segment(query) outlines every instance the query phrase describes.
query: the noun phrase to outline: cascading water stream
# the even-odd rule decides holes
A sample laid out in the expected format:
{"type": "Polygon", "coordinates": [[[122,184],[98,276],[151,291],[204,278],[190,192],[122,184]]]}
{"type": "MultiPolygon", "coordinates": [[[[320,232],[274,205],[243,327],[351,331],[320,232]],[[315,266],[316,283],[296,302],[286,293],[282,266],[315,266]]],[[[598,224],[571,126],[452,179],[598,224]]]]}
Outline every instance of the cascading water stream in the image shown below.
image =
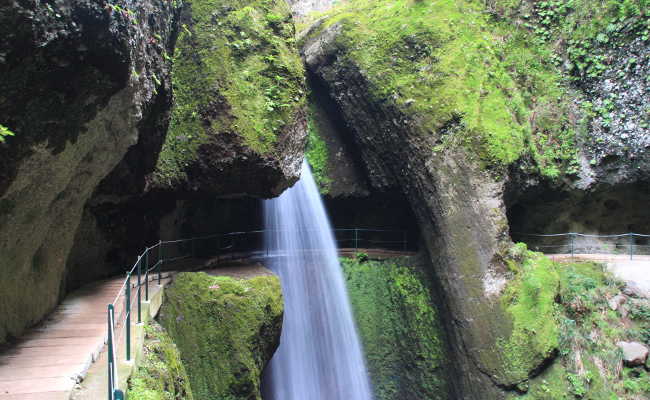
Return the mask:
{"type": "Polygon", "coordinates": [[[270,364],[265,377],[265,400],[371,400],[372,396],[361,347],[354,324],[351,310],[338,259],[338,254],[330,224],[317,188],[308,165],[304,161],[300,181],[278,198],[264,201],[266,231],[265,244],[269,253],[268,265],[281,279],[285,305],[284,321],[280,345],[270,364]]]}

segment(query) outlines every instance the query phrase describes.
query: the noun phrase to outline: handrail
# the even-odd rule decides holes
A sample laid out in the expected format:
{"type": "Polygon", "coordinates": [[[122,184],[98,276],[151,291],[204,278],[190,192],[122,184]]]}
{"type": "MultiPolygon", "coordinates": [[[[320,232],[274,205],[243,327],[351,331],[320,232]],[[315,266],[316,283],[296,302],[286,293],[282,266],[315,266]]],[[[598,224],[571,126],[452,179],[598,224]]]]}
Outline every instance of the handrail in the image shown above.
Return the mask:
{"type": "MultiPolygon", "coordinates": [[[[125,344],[125,355],[126,361],[131,361],[131,327],[132,307],[137,306],[137,324],[142,323],[142,286],[144,291],[145,302],[149,300],[149,273],[155,273],[159,286],[162,279],[162,266],[166,263],[183,259],[196,257],[196,242],[218,238],[216,248],[219,254],[225,250],[235,249],[242,235],[263,234],[270,230],[254,230],[248,231],[221,233],[204,236],[164,241],[160,240],[151,247],[146,246],[144,252],[137,256],[137,260],[130,269],[126,270],[126,277],[115,298],[108,306],[107,328],[108,368],[108,400],[124,400],[124,392],[118,387],[117,364],[119,345],[122,332],[126,333],[125,344]],[[176,254],[165,254],[165,245],[181,245],[189,244],[189,248],[181,249],[186,253],[176,254]],[[123,295],[123,308],[117,318],[115,310],[123,295]],[[221,241],[225,237],[231,242],[226,246],[221,248],[221,241]],[[132,285],[131,278],[136,278],[137,282],[132,285]],[[120,324],[124,324],[121,329],[116,329],[120,324]],[[136,291],[134,296],[132,289],[136,291]]],[[[354,237],[338,239],[339,242],[354,241],[354,248],[358,250],[361,243],[382,244],[396,244],[406,251],[408,244],[408,235],[406,231],[396,230],[357,228],[346,228],[344,229],[334,229],[334,232],[354,232],[354,237]],[[364,232],[385,233],[400,233],[400,240],[374,240],[361,238],[359,234],[364,232]]]]}

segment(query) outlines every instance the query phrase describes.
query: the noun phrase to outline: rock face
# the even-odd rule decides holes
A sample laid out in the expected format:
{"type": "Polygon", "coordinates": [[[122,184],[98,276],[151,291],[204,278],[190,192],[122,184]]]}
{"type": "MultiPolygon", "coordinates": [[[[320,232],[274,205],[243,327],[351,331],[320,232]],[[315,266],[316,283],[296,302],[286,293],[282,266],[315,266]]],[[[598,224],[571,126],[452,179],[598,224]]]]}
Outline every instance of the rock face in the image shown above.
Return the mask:
{"type": "Polygon", "coordinates": [[[62,284],[66,262],[84,206],[98,184],[123,158],[131,146],[146,142],[154,153],[161,145],[164,131],[150,131],[157,125],[164,126],[170,101],[169,63],[164,60],[163,53],[173,45],[176,13],[173,2],[118,2],[111,5],[93,1],[60,1],[46,5],[24,2],[7,2],[0,6],[0,76],[0,119],[17,134],[0,147],[0,316],[0,342],[21,332],[23,328],[36,322],[55,305],[62,294],[62,284]]]}
{"type": "Polygon", "coordinates": [[[507,226],[501,196],[502,184],[496,182],[486,173],[461,149],[436,154],[430,150],[437,144],[437,137],[421,130],[417,120],[403,113],[388,99],[382,103],[371,101],[368,78],[345,54],[346,49],[337,45],[336,38],[344,27],[333,25],[304,47],[305,57],[309,71],[327,87],[331,96],[336,102],[358,144],[373,187],[379,188],[399,185],[406,194],[417,217],[425,244],[432,256],[437,275],[444,288],[449,313],[454,316],[454,324],[451,328],[452,340],[458,364],[463,369],[460,373],[463,398],[499,398],[500,390],[492,385],[492,379],[505,386],[516,383],[500,363],[497,338],[509,336],[510,323],[496,296],[486,293],[484,283],[487,278],[501,276],[504,272],[498,253],[507,246],[507,226]]]}
{"type": "Polygon", "coordinates": [[[283,312],[283,303],[279,279],[274,276],[261,276],[240,280],[227,277],[213,277],[203,273],[180,273],[172,286],[165,291],[166,298],[161,311],[161,322],[180,350],[181,358],[190,378],[190,385],[195,398],[200,399],[225,398],[246,400],[261,399],[260,389],[262,372],[279,344],[283,312]]]}
{"type": "MultiPolygon", "coordinates": [[[[306,132],[304,77],[302,64],[293,37],[294,30],[289,9],[284,1],[213,2],[205,0],[160,3],[123,1],[61,1],[48,5],[13,2],[0,6],[0,89],[0,124],[16,133],[0,146],[0,343],[40,320],[67,290],[91,280],[122,272],[144,246],[159,240],[162,220],[166,215],[184,215],[194,202],[216,197],[275,196],[298,179],[306,132]]],[[[164,230],[169,240],[189,231],[182,222],[164,230]]]]}
{"type": "MultiPolygon", "coordinates": [[[[642,211],[650,193],[650,115],[647,108],[647,98],[650,91],[650,83],[647,79],[650,53],[647,30],[647,7],[641,7],[638,13],[629,14],[609,12],[571,27],[571,19],[580,14],[580,10],[575,10],[552,24],[566,24],[552,34],[557,36],[549,42],[568,42],[567,48],[561,45],[556,54],[557,59],[564,59],[564,72],[572,82],[572,95],[576,156],[569,173],[560,180],[543,179],[528,172],[511,174],[514,178],[509,185],[508,203],[512,232],[580,232],[605,234],[644,231],[650,222],[648,213],[642,211]]],[[[526,238],[513,234],[513,239],[526,241],[526,238]]],[[[536,10],[543,12],[539,6],[542,2],[536,2],[536,10]]],[[[523,15],[530,15],[532,10],[526,10],[523,15]]]]}
{"type": "MultiPolygon", "coordinates": [[[[553,131],[553,141],[561,141],[567,134],[564,105],[557,103],[559,76],[535,47],[520,45],[527,39],[505,33],[502,26],[487,21],[480,6],[464,2],[402,2],[374,1],[347,8],[314,25],[304,37],[303,52],[310,78],[334,103],[334,111],[344,123],[348,137],[360,159],[371,190],[400,189],[415,214],[441,292],[442,318],[447,329],[455,366],[455,399],[497,399],[505,397],[505,392],[518,390],[556,354],[554,341],[536,341],[516,315],[524,306],[514,301],[508,306],[502,295],[510,276],[506,263],[511,245],[504,201],[507,166],[522,158],[533,158],[536,171],[547,176],[558,176],[559,167],[576,149],[552,153],[548,133],[553,131]],[[512,57],[512,53],[527,60],[525,67],[512,57]],[[490,44],[505,38],[507,43],[494,47],[490,44]]],[[[539,308],[547,309],[554,297],[548,294],[539,308]]]]}
{"type": "Polygon", "coordinates": [[[598,79],[588,79],[584,86],[585,98],[582,103],[591,113],[590,134],[583,142],[583,153],[589,160],[588,172],[578,186],[598,184],[618,185],[645,181],[650,182],[650,116],[647,106],[647,99],[650,94],[650,81],[646,78],[650,72],[650,44],[640,36],[621,46],[614,46],[604,51],[602,57],[610,62],[598,79]]]}

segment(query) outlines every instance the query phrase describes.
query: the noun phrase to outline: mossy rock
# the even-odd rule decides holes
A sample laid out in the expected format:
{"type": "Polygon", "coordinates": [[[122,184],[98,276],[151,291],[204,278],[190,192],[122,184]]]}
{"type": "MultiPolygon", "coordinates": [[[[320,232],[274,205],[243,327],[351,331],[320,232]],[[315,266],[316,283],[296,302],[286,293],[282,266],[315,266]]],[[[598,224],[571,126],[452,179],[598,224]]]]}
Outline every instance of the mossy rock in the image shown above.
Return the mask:
{"type": "Polygon", "coordinates": [[[563,86],[561,73],[551,61],[551,51],[544,45],[534,42],[532,34],[507,23],[491,20],[483,3],[473,1],[459,0],[361,0],[343,3],[327,13],[325,22],[313,29],[305,38],[304,52],[309,54],[311,44],[319,45],[320,34],[334,28],[338,30],[333,46],[337,56],[360,70],[369,83],[369,100],[374,103],[394,103],[401,112],[415,120],[420,130],[438,136],[438,143],[432,151],[442,151],[459,146],[467,147],[485,166],[494,167],[509,165],[525,156],[535,160],[539,173],[554,178],[575,162],[577,150],[572,127],[568,117],[569,99],[563,86]]]}
{"type": "Polygon", "coordinates": [[[179,35],[173,58],[173,70],[172,79],[175,99],[168,134],[159,158],[155,178],[159,184],[173,184],[188,179],[188,171],[219,161],[211,160],[212,154],[226,164],[237,158],[280,158],[284,135],[296,135],[296,124],[301,124],[304,119],[305,95],[304,69],[295,44],[293,23],[288,5],[282,0],[186,0],[184,4],[179,35]]]}
{"type": "Polygon", "coordinates": [[[377,400],[417,399],[449,399],[445,366],[447,362],[444,338],[438,315],[423,274],[416,269],[414,259],[400,258],[386,261],[362,261],[358,259],[342,259],[343,270],[357,326],[363,345],[368,369],[377,400]]]}
{"type": "Polygon", "coordinates": [[[509,338],[504,338],[498,343],[505,368],[506,380],[513,385],[518,385],[527,380],[533,371],[540,368],[544,363],[556,356],[559,343],[559,331],[556,299],[560,289],[560,276],[553,261],[539,253],[528,252],[520,265],[512,264],[516,270],[515,278],[510,281],[502,297],[502,305],[512,318],[513,328],[509,338]]]}
{"type": "Polygon", "coordinates": [[[283,312],[283,303],[279,279],[274,276],[262,276],[239,280],[228,277],[215,277],[199,272],[195,273],[182,273],[176,276],[174,282],[166,291],[160,319],[181,352],[181,357],[189,375],[192,391],[196,398],[208,400],[235,399],[261,399],[260,389],[262,372],[279,343],[283,312]]]}

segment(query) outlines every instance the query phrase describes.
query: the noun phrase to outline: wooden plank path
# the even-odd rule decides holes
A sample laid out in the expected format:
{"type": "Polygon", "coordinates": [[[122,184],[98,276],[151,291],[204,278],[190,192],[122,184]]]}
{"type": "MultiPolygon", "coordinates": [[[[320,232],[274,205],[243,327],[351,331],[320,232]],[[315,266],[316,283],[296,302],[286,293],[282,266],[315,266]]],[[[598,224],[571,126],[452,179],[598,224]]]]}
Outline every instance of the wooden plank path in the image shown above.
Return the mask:
{"type": "MultiPolygon", "coordinates": [[[[90,366],[96,359],[105,342],[107,327],[107,305],[114,300],[124,280],[123,276],[88,285],[70,294],[46,319],[15,342],[0,349],[0,400],[67,400],[76,383],[83,377],[90,366]]],[[[116,307],[121,308],[121,300],[116,307]]]]}

